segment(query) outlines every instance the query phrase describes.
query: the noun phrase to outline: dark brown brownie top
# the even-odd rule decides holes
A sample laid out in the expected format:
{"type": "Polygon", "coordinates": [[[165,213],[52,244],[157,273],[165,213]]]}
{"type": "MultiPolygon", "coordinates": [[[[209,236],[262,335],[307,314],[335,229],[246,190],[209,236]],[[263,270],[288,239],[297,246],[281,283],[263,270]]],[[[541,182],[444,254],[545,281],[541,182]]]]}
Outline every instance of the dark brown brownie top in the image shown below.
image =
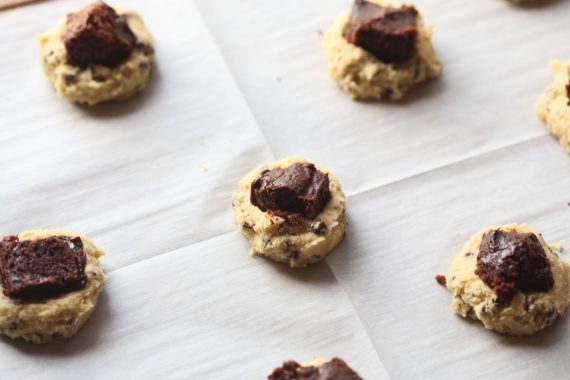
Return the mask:
{"type": "Polygon", "coordinates": [[[412,6],[402,6],[398,8],[384,7],[365,0],[355,0],[350,21],[343,31],[343,37],[350,43],[360,47],[372,54],[380,60],[387,63],[400,63],[409,59],[414,54],[415,42],[417,37],[416,18],[418,11],[412,6]]]}
{"type": "Polygon", "coordinates": [[[334,357],[331,361],[323,363],[322,365],[318,367],[310,366],[304,367],[294,361],[285,362],[282,367],[276,369],[268,376],[268,380],[361,380],[363,379],[342,360],[334,357]]]}
{"type": "Polygon", "coordinates": [[[251,187],[250,199],[251,203],[263,211],[271,211],[276,215],[284,218],[291,224],[298,224],[303,222],[303,218],[314,219],[322,210],[331,198],[328,175],[317,170],[313,163],[295,163],[285,168],[279,168],[262,172],[261,176],[252,182],[251,187]]]}
{"type": "Polygon", "coordinates": [[[15,236],[10,236],[0,241],[0,273],[4,294],[11,298],[43,298],[80,289],[85,287],[87,280],[85,273],[86,258],[81,238],[77,237],[55,236],[37,240],[25,240],[21,241],[15,236]]]}
{"type": "Polygon", "coordinates": [[[69,14],[66,20],[66,26],[63,39],[67,54],[68,64],[84,68],[91,64],[99,64],[109,67],[115,67],[129,57],[135,45],[136,38],[128,25],[124,16],[116,14],[115,10],[101,1],[97,1],[78,12],[69,14]]]}
{"type": "Polygon", "coordinates": [[[545,252],[537,237],[532,233],[522,233],[499,230],[494,230],[483,235],[477,260],[477,268],[475,272],[485,283],[494,290],[497,295],[497,303],[508,304],[519,290],[524,293],[535,292],[547,292],[553,287],[554,281],[549,262],[545,252]]]}

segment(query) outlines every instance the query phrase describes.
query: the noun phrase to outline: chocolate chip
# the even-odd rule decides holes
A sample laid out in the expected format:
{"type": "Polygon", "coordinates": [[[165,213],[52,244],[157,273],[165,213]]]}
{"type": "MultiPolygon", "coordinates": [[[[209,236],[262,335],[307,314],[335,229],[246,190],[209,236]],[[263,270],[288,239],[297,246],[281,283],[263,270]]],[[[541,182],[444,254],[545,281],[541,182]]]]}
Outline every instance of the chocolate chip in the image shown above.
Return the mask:
{"type": "Polygon", "coordinates": [[[242,226],[243,228],[248,229],[253,229],[253,226],[247,222],[244,222],[242,226]]]}
{"type": "Polygon", "coordinates": [[[106,81],[107,79],[108,78],[102,75],[98,74],[92,77],[94,81],[99,82],[101,83],[106,81]]]}
{"type": "Polygon", "coordinates": [[[383,99],[388,99],[392,96],[393,92],[393,90],[389,88],[387,88],[382,90],[381,97],[383,99]]]}
{"type": "Polygon", "coordinates": [[[138,42],[135,47],[136,49],[137,50],[143,53],[143,55],[148,56],[153,55],[155,52],[154,48],[150,45],[145,43],[139,42],[138,42]]]}
{"type": "Polygon", "coordinates": [[[465,255],[465,257],[468,257],[473,256],[473,253],[469,252],[468,251],[465,255]]]}
{"type": "Polygon", "coordinates": [[[533,305],[535,301],[535,297],[532,295],[526,295],[525,297],[524,308],[527,312],[529,311],[531,306],[533,305]]]}
{"type": "Polygon", "coordinates": [[[314,233],[318,235],[325,235],[327,232],[327,228],[328,230],[326,223],[320,220],[316,220],[311,223],[311,228],[314,233]]]}
{"type": "Polygon", "coordinates": [[[65,74],[64,77],[65,84],[68,86],[71,85],[76,84],[78,81],[78,79],[76,75],[70,74],[65,74]]]}
{"type": "Polygon", "coordinates": [[[149,64],[147,62],[143,62],[141,63],[137,66],[141,69],[145,69],[149,68],[149,64]]]}
{"type": "Polygon", "coordinates": [[[285,243],[284,253],[291,259],[297,259],[300,255],[300,253],[297,248],[291,241],[287,240],[285,243]]]}

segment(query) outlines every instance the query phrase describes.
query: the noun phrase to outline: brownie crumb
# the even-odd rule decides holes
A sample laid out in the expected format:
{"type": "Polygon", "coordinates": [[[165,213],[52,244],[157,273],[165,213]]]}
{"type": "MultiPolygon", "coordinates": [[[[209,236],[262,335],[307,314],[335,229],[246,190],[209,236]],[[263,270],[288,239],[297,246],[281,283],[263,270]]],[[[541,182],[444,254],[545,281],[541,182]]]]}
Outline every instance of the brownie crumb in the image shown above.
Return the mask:
{"type": "Polygon", "coordinates": [[[482,280],[486,284],[494,290],[497,296],[497,303],[504,304],[510,303],[515,294],[520,291],[524,293],[539,292],[547,292],[553,287],[554,281],[550,265],[545,252],[537,237],[532,233],[523,233],[494,230],[484,235],[480,247],[480,251],[477,257],[477,268],[475,272],[482,280]]]}
{"type": "Polygon", "coordinates": [[[436,281],[441,285],[445,287],[446,285],[446,277],[443,275],[436,275],[435,278],[436,281]]]}

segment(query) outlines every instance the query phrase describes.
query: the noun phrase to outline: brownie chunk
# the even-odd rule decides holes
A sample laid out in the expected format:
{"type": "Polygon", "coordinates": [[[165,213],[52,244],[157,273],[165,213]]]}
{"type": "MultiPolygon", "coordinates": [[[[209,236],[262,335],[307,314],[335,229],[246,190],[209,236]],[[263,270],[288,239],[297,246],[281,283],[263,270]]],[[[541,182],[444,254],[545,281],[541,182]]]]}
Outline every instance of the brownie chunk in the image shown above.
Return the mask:
{"type": "Polygon", "coordinates": [[[355,0],[350,21],[343,32],[343,37],[350,43],[360,47],[372,54],[380,60],[387,63],[400,63],[412,57],[418,32],[416,26],[417,10],[412,6],[403,6],[399,8],[384,7],[365,0],[355,0]]]}
{"type": "Polygon", "coordinates": [[[331,198],[328,175],[317,170],[313,163],[295,163],[285,168],[281,168],[265,171],[259,178],[252,182],[250,197],[251,203],[263,211],[271,210],[274,214],[286,218],[290,224],[299,224],[303,222],[303,218],[314,219],[322,210],[331,198]]]}
{"type": "Polygon", "coordinates": [[[284,363],[282,367],[275,369],[272,374],[268,376],[268,380],[361,380],[363,379],[342,360],[334,357],[331,361],[323,363],[319,368],[312,366],[304,367],[297,363],[298,362],[291,361],[284,363]]]}
{"type": "Polygon", "coordinates": [[[63,39],[67,53],[68,64],[84,68],[91,64],[99,64],[109,67],[115,67],[129,57],[135,45],[136,38],[127,23],[125,17],[117,14],[115,10],[99,0],[76,13],[67,15],[66,26],[63,39]]]}
{"type": "Polygon", "coordinates": [[[477,268],[475,272],[485,283],[494,290],[497,295],[497,303],[508,304],[519,290],[524,293],[533,292],[548,292],[553,286],[554,280],[546,254],[537,237],[532,233],[522,233],[494,230],[484,235],[477,258],[477,268]]]}
{"type": "Polygon", "coordinates": [[[570,107],[570,83],[566,85],[566,91],[568,100],[568,104],[570,107]]]}
{"type": "Polygon", "coordinates": [[[75,237],[56,236],[33,241],[29,240],[19,241],[17,236],[11,236],[0,241],[0,272],[4,294],[11,298],[47,297],[58,294],[80,289],[85,287],[87,280],[85,273],[86,258],[81,238],[75,237]]]}

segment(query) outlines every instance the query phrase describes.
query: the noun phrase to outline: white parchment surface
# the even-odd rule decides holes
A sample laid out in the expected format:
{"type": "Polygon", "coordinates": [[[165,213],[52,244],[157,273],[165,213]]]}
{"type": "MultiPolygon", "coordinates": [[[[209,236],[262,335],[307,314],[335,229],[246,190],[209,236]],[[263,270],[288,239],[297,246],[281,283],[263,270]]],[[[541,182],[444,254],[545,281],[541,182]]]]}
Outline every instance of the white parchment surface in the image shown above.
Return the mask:
{"type": "Polygon", "coordinates": [[[435,274],[445,273],[452,259],[472,233],[493,223],[524,222],[542,231],[547,241],[564,243],[570,250],[570,158],[534,116],[532,107],[550,80],[549,59],[570,59],[567,28],[570,1],[548,1],[542,6],[520,7],[503,0],[418,0],[428,23],[435,23],[434,46],[444,65],[443,77],[414,89],[402,104],[351,102],[328,77],[321,47],[322,34],[341,10],[350,7],[350,0],[168,0],[121,0],[111,4],[137,8],[154,36],[158,63],[147,91],[129,102],[88,108],[76,106],[58,98],[39,68],[36,34],[56,24],[67,11],[85,5],[86,1],[54,0],[0,13],[0,236],[35,228],[66,228],[83,232],[108,253],[102,260],[109,278],[93,318],[70,342],[42,347],[0,339],[0,374],[7,379],[263,379],[284,360],[304,361],[313,356],[345,358],[365,379],[507,379],[566,378],[570,372],[570,321],[566,317],[544,332],[525,339],[506,338],[451,314],[449,294],[434,281],[435,274]],[[327,260],[304,270],[293,270],[249,255],[247,244],[232,221],[231,198],[239,178],[258,164],[293,154],[304,156],[336,173],[349,197],[349,229],[345,240],[327,260]]]}

